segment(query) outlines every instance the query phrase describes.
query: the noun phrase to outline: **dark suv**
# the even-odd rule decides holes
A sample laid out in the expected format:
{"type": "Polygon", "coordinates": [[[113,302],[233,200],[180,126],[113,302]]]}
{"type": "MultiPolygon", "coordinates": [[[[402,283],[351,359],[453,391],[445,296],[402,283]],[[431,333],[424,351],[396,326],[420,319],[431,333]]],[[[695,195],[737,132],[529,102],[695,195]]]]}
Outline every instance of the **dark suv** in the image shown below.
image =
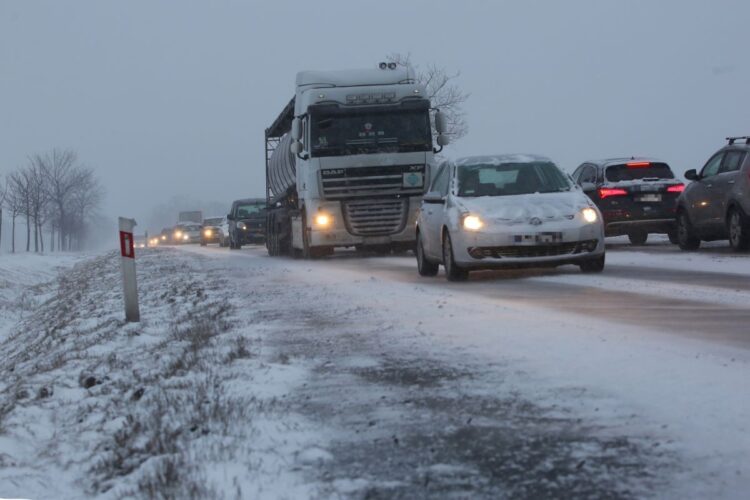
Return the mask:
{"type": "Polygon", "coordinates": [[[666,233],[672,243],[677,243],[677,236],[675,220],[677,198],[684,189],[684,184],[677,180],[667,163],[653,159],[632,157],[583,162],[573,173],[573,179],[593,201],[602,213],[606,236],[628,235],[631,243],[635,245],[644,245],[650,233],[666,233]]]}
{"type": "Polygon", "coordinates": [[[750,137],[727,137],[728,143],[710,158],[699,173],[694,168],[685,172],[685,177],[692,181],[679,198],[677,218],[679,247],[685,250],[695,250],[700,246],[701,240],[709,241],[727,239],[734,250],[747,250],[750,246],[750,153],[750,137]]]}
{"type": "Polygon", "coordinates": [[[251,199],[234,200],[229,214],[227,214],[229,235],[229,244],[231,249],[240,249],[242,245],[252,243],[261,244],[265,243],[266,214],[266,199],[251,199]]]}

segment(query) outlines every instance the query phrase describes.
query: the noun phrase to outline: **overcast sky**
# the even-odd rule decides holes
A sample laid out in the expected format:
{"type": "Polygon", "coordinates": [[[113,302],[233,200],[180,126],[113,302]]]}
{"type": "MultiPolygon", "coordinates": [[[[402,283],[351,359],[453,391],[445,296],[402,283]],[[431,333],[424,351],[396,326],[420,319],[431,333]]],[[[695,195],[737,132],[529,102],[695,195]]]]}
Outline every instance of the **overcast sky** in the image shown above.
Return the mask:
{"type": "Polygon", "coordinates": [[[294,76],[298,70],[372,67],[391,52],[411,53],[415,63],[434,63],[461,74],[459,84],[472,95],[465,106],[470,134],[444,151],[450,156],[500,152],[545,153],[569,172],[583,160],[614,155],[646,155],[664,158],[679,172],[700,166],[728,135],[750,135],[750,63],[748,59],[750,5],[748,1],[442,1],[202,1],[0,1],[0,175],[24,163],[27,155],[57,147],[75,149],[84,163],[95,168],[107,190],[104,213],[142,217],[166,199],[183,193],[211,202],[264,194],[263,132],[294,93],[294,76]]]}

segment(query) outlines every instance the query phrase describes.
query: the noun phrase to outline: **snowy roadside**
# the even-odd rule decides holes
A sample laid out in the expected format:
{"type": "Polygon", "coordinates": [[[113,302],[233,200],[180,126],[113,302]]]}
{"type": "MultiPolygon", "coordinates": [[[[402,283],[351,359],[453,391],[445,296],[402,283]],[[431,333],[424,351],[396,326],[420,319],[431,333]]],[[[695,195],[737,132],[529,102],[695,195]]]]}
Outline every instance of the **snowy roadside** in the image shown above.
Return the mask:
{"type": "Polygon", "coordinates": [[[42,255],[30,253],[0,254],[0,342],[5,337],[21,316],[43,301],[45,296],[55,288],[53,282],[59,272],[71,266],[85,257],[78,254],[56,253],[42,255]]]}
{"type": "MultiPolygon", "coordinates": [[[[224,287],[222,273],[201,269],[202,259],[165,249],[140,252],[138,263],[142,324],[124,324],[118,255],[113,252],[86,261],[61,274],[53,291],[36,304],[0,345],[4,360],[0,373],[0,497],[64,498],[103,497],[213,497],[255,496],[275,489],[280,481],[286,493],[306,496],[306,489],[279,460],[286,460],[281,439],[292,425],[301,430],[303,423],[277,419],[275,401],[290,383],[304,374],[287,365],[261,362],[254,328],[236,305],[235,290],[224,287]]],[[[307,438],[303,431],[298,442],[307,438]]]]}

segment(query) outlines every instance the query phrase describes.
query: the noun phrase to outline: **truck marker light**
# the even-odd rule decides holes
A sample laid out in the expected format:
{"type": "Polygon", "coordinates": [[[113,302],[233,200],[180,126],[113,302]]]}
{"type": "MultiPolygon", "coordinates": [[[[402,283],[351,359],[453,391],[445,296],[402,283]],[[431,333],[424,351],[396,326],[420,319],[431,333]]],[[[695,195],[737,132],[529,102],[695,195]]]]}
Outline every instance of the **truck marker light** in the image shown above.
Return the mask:
{"type": "Polygon", "coordinates": [[[600,198],[602,199],[613,196],[623,196],[628,194],[626,190],[617,188],[600,188],[599,191],[600,198]]]}
{"type": "Polygon", "coordinates": [[[682,184],[678,184],[676,185],[670,186],[667,188],[667,192],[675,193],[679,193],[684,191],[686,185],[682,184]]]}

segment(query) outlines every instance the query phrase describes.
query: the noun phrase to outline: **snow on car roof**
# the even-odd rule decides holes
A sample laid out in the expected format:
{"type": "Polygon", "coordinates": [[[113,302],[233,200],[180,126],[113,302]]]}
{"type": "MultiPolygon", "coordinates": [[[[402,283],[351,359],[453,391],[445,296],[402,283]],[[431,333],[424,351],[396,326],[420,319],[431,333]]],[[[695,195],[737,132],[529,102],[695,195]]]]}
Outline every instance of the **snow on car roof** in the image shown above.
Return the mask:
{"type": "Polygon", "coordinates": [[[487,155],[473,156],[460,158],[455,161],[456,165],[488,164],[493,165],[498,165],[508,163],[522,163],[545,162],[553,163],[552,160],[547,157],[541,155],[527,154],[504,154],[502,155],[487,155]]]}

